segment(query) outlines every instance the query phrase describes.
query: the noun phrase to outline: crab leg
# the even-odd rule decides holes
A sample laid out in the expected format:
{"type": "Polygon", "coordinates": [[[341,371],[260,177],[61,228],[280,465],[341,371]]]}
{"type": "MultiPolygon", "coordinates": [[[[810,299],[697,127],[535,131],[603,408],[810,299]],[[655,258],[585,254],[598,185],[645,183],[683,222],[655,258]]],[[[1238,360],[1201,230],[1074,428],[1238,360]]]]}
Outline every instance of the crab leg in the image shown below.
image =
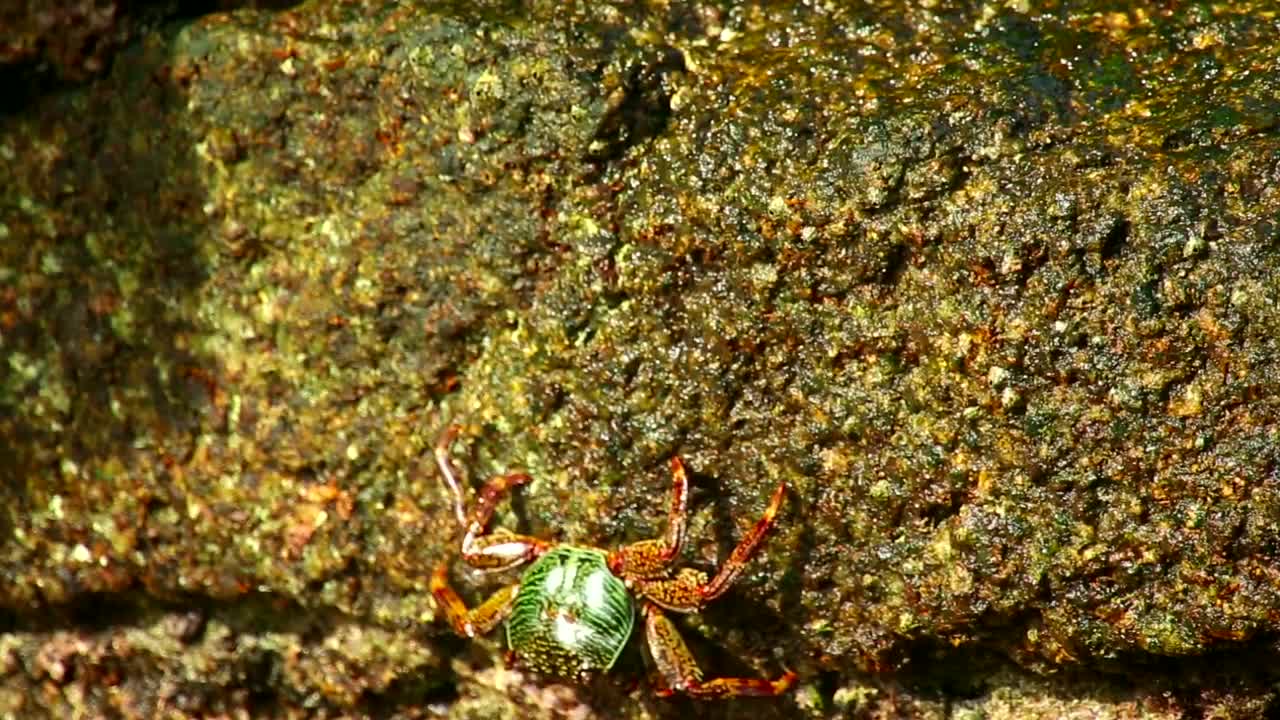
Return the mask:
{"type": "Polygon", "coordinates": [[[780,483],[771,497],[770,503],[761,517],[748,535],[743,538],[732,552],[729,559],[724,563],[711,582],[699,588],[699,593],[704,603],[719,597],[731,586],[743,569],[746,563],[754,554],[765,535],[773,525],[785,491],[785,484],[780,483]]]}
{"type": "Polygon", "coordinates": [[[672,577],[649,578],[645,577],[628,578],[636,592],[663,607],[678,612],[696,612],[706,604],[722,595],[738,577],[758,548],[765,535],[773,525],[785,491],[785,484],[780,484],[775,491],[768,507],[752,529],[738,544],[713,578],[708,582],[705,574],[696,570],[684,569],[672,577]]]}
{"type": "Polygon", "coordinates": [[[450,490],[454,503],[455,516],[460,526],[466,528],[468,524],[465,495],[459,482],[449,456],[449,447],[456,438],[461,429],[460,425],[450,425],[442,434],[437,442],[434,452],[438,467],[450,490]]]}
{"type": "Polygon", "coordinates": [[[458,635],[469,638],[487,633],[499,624],[510,612],[513,601],[519,588],[519,583],[512,584],[497,591],[480,605],[472,609],[467,608],[461,599],[449,585],[447,575],[447,563],[441,563],[433,573],[430,585],[433,596],[453,628],[458,635]]]}
{"type": "Polygon", "coordinates": [[[679,691],[699,699],[714,699],[737,696],[776,696],[788,690],[796,679],[795,673],[789,670],[777,679],[741,678],[732,677],[704,680],[702,672],[676,628],[659,607],[647,602],[644,609],[647,646],[665,685],[657,691],[660,696],[669,696],[679,691]]]}
{"type": "Polygon", "coordinates": [[[498,501],[513,487],[529,481],[530,477],[524,473],[511,473],[491,478],[480,492],[478,501],[468,520],[465,494],[450,460],[448,448],[461,428],[454,424],[448,428],[437,443],[435,453],[437,463],[453,497],[455,514],[465,532],[461,545],[461,554],[467,563],[479,569],[498,570],[507,569],[529,561],[539,556],[548,549],[549,543],[529,536],[506,533],[491,535],[486,534],[487,527],[498,501]]]}
{"type": "Polygon", "coordinates": [[[669,565],[679,554],[683,546],[686,530],[688,487],[687,475],[681,460],[678,456],[671,459],[673,481],[671,506],[669,512],[667,529],[663,538],[640,541],[624,547],[609,554],[608,563],[611,571],[618,576],[628,578],[650,578],[664,575],[669,565]]]}

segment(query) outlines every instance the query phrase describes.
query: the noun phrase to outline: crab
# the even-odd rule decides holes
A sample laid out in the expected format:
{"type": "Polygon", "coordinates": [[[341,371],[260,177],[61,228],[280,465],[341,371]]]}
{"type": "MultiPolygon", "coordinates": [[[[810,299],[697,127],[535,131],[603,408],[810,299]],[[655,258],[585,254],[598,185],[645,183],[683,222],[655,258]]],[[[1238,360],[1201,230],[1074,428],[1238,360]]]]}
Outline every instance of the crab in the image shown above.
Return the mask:
{"type": "Polygon", "coordinates": [[[486,571],[501,571],[529,564],[519,579],[497,591],[478,606],[469,609],[448,583],[448,558],[437,566],[430,581],[432,595],[456,634],[470,639],[490,632],[505,620],[509,653],[520,664],[543,675],[581,680],[612,668],[630,638],[637,614],[642,615],[647,649],[659,673],[658,696],[682,693],[695,698],[712,699],[739,696],[777,696],[790,689],[797,675],[789,670],[775,679],[722,677],[707,680],[666,612],[695,613],[724,594],[737,579],[771,527],[784,497],[785,484],[779,484],[761,517],[713,577],[697,569],[673,567],[682,550],[686,532],[688,479],[680,457],[671,458],[673,486],[667,529],[660,539],[642,540],[612,551],[590,546],[553,542],[503,531],[488,534],[487,527],[497,503],[512,488],[529,481],[531,476],[518,472],[494,476],[483,488],[471,512],[448,451],[461,428],[450,426],[435,447],[435,460],[452,496],[454,513],[462,529],[461,556],[471,567],[486,571]]]}

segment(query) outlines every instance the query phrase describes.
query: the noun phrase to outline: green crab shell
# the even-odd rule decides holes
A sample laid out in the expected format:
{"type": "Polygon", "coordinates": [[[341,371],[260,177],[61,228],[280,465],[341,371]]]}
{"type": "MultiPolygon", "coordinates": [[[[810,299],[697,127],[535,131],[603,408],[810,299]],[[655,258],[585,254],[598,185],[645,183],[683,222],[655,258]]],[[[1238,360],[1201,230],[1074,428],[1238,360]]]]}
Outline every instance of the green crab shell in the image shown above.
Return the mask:
{"type": "Polygon", "coordinates": [[[608,569],[605,553],[601,550],[571,546],[560,546],[549,551],[531,565],[523,575],[506,624],[508,647],[524,665],[537,672],[562,677],[576,677],[591,671],[605,671],[611,668],[629,639],[635,618],[634,602],[625,584],[608,569]]]}

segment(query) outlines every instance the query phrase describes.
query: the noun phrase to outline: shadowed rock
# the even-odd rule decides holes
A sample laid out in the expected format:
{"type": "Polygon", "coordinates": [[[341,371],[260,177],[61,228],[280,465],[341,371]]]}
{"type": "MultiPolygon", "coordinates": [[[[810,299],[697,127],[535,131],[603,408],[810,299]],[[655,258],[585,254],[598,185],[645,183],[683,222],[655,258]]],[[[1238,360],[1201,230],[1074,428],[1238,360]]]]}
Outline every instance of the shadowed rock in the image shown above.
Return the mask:
{"type": "Polygon", "coordinates": [[[430,569],[456,546],[457,526],[427,450],[447,421],[470,424],[469,478],[521,468],[535,478],[498,517],[530,534],[609,547],[660,533],[667,503],[666,460],[679,452],[694,475],[688,563],[709,567],[723,560],[781,480],[791,489],[776,529],[728,599],[682,629],[707,671],[767,676],[794,667],[802,688],[782,702],[699,706],[708,717],[954,716],[978,707],[993,717],[1272,712],[1280,593],[1280,317],[1273,301],[1280,278],[1280,31],[1262,3],[1155,10],[1081,2],[1034,14],[984,7],[723,10],[705,5],[564,9],[367,2],[213,14],[146,33],[85,87],[37,96],[0,120],[0,611],[0,711],[21,714],[397,713],[411,717],[678,717],[689,705],[649,699],[638,647],[611,680],[574,690],[501,668],[500,647],[450,638],[426,591],[430,569]]]}

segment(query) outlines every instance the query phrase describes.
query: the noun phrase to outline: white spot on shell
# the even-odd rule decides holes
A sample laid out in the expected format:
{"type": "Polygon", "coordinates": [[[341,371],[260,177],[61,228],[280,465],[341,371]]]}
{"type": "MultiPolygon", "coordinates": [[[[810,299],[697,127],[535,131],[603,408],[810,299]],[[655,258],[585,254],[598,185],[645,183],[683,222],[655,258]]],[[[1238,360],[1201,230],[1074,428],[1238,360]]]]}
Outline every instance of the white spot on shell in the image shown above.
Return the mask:
{"type": "Polygon", "coordinates": [[[600,607],[604,605],[606,600],[606,585],[608,578],[604,572],[596,572],[588,577],[585,583],[583,590],[586,600],[586,604],[590,607],[600,607]]]}
{"type": "Polygon", "coordinates": [[[577,622],[566,614],[557,614],[554,623],[554,634],[559,643],[565,647],[573,648],[579,646],[592,634],[592,630],[587,626],[577,622]]]}

